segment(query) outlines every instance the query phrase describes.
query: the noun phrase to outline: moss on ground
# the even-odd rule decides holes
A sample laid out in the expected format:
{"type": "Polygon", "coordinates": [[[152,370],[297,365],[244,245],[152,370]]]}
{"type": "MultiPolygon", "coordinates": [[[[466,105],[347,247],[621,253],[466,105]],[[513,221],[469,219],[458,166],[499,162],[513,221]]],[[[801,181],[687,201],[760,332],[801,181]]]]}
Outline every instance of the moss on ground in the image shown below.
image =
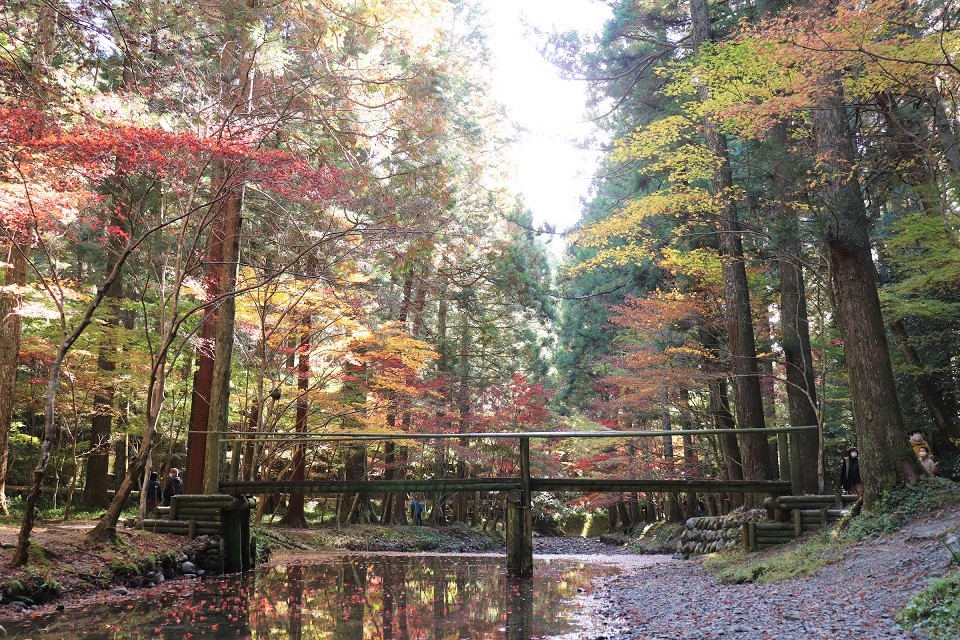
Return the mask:
{"type": "Polygon", "coordinates": [[[634,550],[640,553],[654,554],[671,553],[676,551],[678,541],[685,527],[684,523],[670,523],[659,521],[645,526],[640,534],[630,542],[634,550]]]}
{"type": "Polygon", "coordinates": [[[847,545],[840,542],[832,534],[827,533],[776,549],[757,553],[749,553],[739,549],[710,555],[705,559],[705,566],[717,580],[726,583],[740,584],[747,583],[769,583],[792,578],[808,577],[823,567],[840,561],[846,553],[847,545]]]}
{"type": "Polygon", "coordinates": [[[906,627],[923,631],[933,640],[954,640],[960,636],[960,571],[955,571],[948,576],[931,581],[925,589],[910,600],[897,616],[899,622],[906,627]]]}

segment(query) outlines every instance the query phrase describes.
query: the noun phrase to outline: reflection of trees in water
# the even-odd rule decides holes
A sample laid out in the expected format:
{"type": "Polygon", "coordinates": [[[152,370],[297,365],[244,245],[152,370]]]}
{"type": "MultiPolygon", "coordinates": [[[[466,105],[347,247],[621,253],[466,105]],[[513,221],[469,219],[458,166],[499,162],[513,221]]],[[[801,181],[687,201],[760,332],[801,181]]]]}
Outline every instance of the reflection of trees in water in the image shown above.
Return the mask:
{"type": "Polygon", "coordinates": [[[159,595],[137,594],[137,599],[101,603],[17,624],[6,624],[6,636],[32,638],[69,638],[77,640],[181,640],[186,637],[200,637],[217,639],[242,639],[251,637],[248,606],[252,590],[247,576],[233,576],[225,579],[170,582],[159,595]]]}
{"type": "Polygon", "coordinates": [[[259,640],[414,640],[502,639],[519,640],[530,640],[535,615],[538,635],[560,634],[571,629],[563,618],[577,607],[566,602],[587,581],[585,575],[597,575],[605,571],[594,565],[588,573],[573,563],[538,563],[534,582],[507,582],[501,559],[412,556],[345,556],[323,559],[321,564],[272,568],[264,572],[207,581],[184,581],[171,584],[159,600],[151,598],[77,611],[67,616],[39,620],[28,626],[7,627],[14,636],[34,637],[29,632],[48,628],[35,637],[68,637],[80,640],[179,639],[191,636],[227,640],[255,638],[259,640]]]}
{"type": "Polygon", "coordinates": [[[441,640],[503,638],[530,640],[536,608],[538,634],[561,633],[569,628],[562,618],[575,607],[566,602],[586,580],[582,569],[575,565],[543,565],[533,583],[526,581],[506,581],[500,559],[400,556],[378,557],[348,556],[294,569],[277,568],[258,580],[256,602],[264,604],[255,611],[253,625],[258,637],[297,640],[441,640]],[[285,610],[267,604],[287,600],[285,610]],[[293,594],[300,590],[300,600],[293,594]]]}

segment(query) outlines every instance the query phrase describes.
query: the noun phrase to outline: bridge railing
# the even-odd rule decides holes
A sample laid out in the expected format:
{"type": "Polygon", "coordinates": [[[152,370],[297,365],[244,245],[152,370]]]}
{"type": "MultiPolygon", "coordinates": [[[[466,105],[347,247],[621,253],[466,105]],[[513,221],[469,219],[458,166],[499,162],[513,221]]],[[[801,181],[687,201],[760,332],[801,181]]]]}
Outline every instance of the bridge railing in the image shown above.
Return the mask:
{"type": "Polygon", "coordinates": [[[506,491],[517,489],[525,493],[532,491],[580,491],[589,493],[603,491],[706,492],[793,494],[802,494],[799,447],[799,434],[819,427],[808,426],[755,429],[716,429],[638,430],[498,432],[478,433],[424,433],[338,432],[309,434],[253,432],[231,432],[218,434],[220,446],[232,445],[233,450],[229,480],[220,483],[220,490],[226,493],[306,493],[315,494],[371,492],[400,493],[446,491],[506,491]],[[251,443],[282,443],[294,445],[430,440],[494,440],[513,439],[519,441],[519,476],[504,478],[450,478],[348,481],[333,480],[296,482],[288,481],[242,481],[237,478],[240,449],[251,443]],[[759,433],[778,438],[779,464],[779,480],[713,480],[701,478],[666,479],[638,478],[533,478],[530,471],[530,454],[531,440],[549,439],[613,439],[658,438],[695,435],[747,434],[755,436],[759,433]]]}

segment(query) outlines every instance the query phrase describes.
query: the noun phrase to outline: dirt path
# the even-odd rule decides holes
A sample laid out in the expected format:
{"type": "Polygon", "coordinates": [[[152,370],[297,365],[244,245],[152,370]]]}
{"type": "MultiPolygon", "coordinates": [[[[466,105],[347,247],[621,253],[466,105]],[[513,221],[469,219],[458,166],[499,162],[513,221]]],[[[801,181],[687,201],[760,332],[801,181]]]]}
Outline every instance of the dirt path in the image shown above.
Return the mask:
{"type": "Polygon", "coordinates": [[[604,580],[593,593],[585,611],[585,626],[590,629],[570,637],[580,640],[793,640],[849,638],[876,640],[921,640],[925,634],[905,631],[892,619],[895,614],[923,585],[925,580],[943,574],[949,563],[949,554],[936,540],[936,535],[960,527],[960,511],[952,509],[909,526],[891,538],[858,544],[841,563],[822,569],[812,577],[769,584],[726,585],[715,581],[698,561],[671,561],[652,566],[627,567],[623,574],[604,580]]]}

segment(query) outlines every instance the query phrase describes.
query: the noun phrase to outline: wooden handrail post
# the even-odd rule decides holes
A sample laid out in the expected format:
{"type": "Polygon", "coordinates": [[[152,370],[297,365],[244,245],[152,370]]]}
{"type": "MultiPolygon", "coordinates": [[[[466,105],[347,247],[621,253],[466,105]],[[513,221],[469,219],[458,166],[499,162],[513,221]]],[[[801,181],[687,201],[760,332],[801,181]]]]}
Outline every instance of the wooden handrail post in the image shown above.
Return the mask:
{"type": "Polygon", "coordinates": [[[792,479],[791,471],[792,467],[790,457],[790,448],[788,434],[782,432],[777,434],[778,463],[779,470],[778,479],[785,481],[792,479]]]}
{"type": "Polygon", "coordinates": [[[530,457],[530,437],[520,437],[520,490],[509,492],[507,498],[507,557],[508,573],[515,577],[532,577],[533,561],[530,457]]]}
{"type": "Polygon", "coordinates": [[[530,437],[522,437],[520,440],[520,467],[522,495],[524,506],[530,507],[531,476],[530,463],[530,437]]]}

